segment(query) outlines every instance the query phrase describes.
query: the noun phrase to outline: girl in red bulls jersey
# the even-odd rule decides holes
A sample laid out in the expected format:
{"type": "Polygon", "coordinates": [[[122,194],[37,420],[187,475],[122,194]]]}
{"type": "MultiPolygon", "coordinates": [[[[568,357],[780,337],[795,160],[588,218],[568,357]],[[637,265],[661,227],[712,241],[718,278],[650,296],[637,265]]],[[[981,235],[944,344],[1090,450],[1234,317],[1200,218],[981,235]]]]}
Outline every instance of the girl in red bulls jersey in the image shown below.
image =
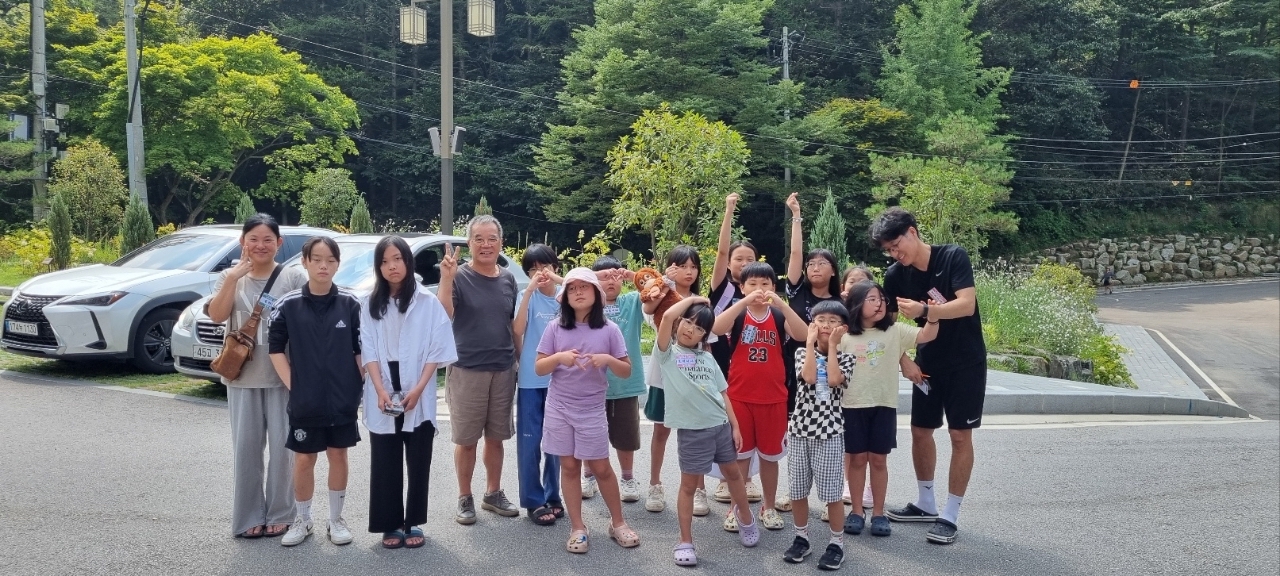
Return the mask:
{"type": "MultiPolygon", "coordinates": [[[[775,294],[777,276],[770,264],[759,262],[746,265],[740,273],[744,297],[717,316],[712,333],[727,334],[731,350],[728,377],[728,395],[738,419],[743,442],[738,460],[744,476],[748,475],[752,456],[758,453],[763,502],[771,503],[775,501],[779,470],[778,462],[783,456],[783,441],[788,423],[786,375],[783,344],[788,337],[802,339],[807,336],[807,324],[775,294]]],[[[782,529],[785,524],[780,514],[770,505],[762,505],[759,517],[762,527],[773,530],[782,529]]],[[[736,517],[731,510],[724,524],[727,530],[736,531],[736,517]]]]}

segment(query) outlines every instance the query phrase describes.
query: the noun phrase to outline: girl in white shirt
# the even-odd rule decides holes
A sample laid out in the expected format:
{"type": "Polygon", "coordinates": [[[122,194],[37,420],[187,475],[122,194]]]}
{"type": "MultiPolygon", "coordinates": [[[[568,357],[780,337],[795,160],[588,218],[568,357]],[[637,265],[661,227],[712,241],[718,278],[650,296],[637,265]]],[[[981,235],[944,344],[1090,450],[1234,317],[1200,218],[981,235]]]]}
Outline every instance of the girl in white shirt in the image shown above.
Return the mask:
{"type": "Polygon", "coordinates": [[[419,548],[426,542],[418,525],[426,523],[429,480],[437,411],[436,374],[438,369],[455,361],[457,357],[451,321],[436,295],[414,281],[414,261],[411,249],[401,237],[389,236],[377,243],[374,260],[376,285],[361,311],[361,343],[369,378],[366,382],[364,397],[364,421],[370,433],[371,465],[369,532],[383,534],[382,545],[386,548],[419,548]],[[398,400],[403,413],[397,417],[384,413],[398,400]],[[404,500],[403,471],[406,465],[408,470],[408,493],[404,500]]]}

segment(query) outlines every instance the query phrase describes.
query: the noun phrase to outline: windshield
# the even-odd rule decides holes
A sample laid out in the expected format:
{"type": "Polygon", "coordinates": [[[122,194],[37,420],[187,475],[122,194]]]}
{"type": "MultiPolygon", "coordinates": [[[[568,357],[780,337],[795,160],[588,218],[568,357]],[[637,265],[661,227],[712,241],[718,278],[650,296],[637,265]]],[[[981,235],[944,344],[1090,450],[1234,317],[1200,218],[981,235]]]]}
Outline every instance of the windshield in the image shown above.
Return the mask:
{"type": "Polygon", "coordinates": [[[366,282],[370,282],[373,276],[373,260],[376,244],[372,243],[348,243],[338,242],[341,258],[339,268],[332,281],[342,287],[353,289],[360,289],[366,282]]]}
{"type": "Polygon", "coordinates": [[[220,256],[228,244],[234,244],[235,239],[226,236],[203,234],[170,234],[154,241],[112,263],[111,265],[124,268],[137,268],[163,270],[178,270],[197,271],[210,259],[220,256]]]}

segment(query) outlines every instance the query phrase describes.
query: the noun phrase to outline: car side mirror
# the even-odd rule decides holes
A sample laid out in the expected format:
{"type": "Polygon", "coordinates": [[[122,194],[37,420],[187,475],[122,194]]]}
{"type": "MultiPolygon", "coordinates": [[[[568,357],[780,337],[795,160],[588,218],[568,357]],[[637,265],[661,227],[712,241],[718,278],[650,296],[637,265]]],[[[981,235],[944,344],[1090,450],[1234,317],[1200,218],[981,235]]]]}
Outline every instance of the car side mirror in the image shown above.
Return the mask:
{"type": "Polygon", "coordinates": [[[218,273],[234,265],[235,261],[231,259],[230,255],[223,258],[211,271],[211,273],[218,273]]]}

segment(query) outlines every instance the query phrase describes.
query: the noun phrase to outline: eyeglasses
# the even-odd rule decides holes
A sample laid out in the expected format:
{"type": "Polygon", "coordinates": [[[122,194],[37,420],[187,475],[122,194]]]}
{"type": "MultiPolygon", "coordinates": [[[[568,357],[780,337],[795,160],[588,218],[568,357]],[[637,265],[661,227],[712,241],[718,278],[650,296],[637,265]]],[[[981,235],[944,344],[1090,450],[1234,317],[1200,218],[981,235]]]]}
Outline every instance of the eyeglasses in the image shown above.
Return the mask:
{"type": "Polygon", "coordinates": [[[813,260],[807,263],[806,266],[807,269],[816,269],[824,267],[830,267],[830,262],[824,260],[818,259],[820,260],[813,260]]]}
{"type": "Polygon", "coordinates": [[[885,301],[881,297],[868,297],[864,299],[864,302],[868,304],[880,304],[885,301]]]}
{"type": "Polygon", "coordinates": [[[686,318],[681,318],[681,329],[689,328],[693,330],[695,335],[699,337],[706,334],[707,331],[696,324],[693,320],[686,318]]]}
{"type": "Polygon", "coordinates": [[[812,322],[816,325],[826,327],[834,327],[843,324],[843,322],[839,320],[816,319],[812,322]]]}
{"type": "Polygon", "coordinates": [[[904,238],[900,237],[893,242],[883,246],[883,253],[887,256],[892,256],[900,250],[899,245],[904,238]]]}

